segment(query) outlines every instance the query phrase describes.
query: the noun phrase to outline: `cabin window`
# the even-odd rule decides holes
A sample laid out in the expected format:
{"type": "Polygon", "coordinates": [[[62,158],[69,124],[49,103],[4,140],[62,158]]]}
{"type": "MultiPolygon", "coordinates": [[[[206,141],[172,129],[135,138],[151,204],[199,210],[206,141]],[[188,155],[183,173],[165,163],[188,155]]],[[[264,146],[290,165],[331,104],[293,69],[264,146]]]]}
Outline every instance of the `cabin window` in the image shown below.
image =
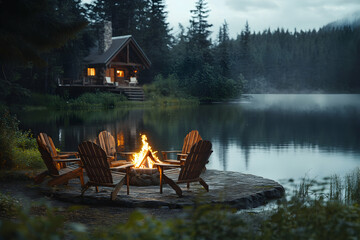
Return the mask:
{"type": "Polygon", "coordinates": [[[119,77],[124,77],[124,71],[122,70],[117,70],[116,72],[116,76],[119,77]]]}
{"type": "Polygon", "coordinates": [[[87,68],[87,75],[90,76],[95,76],[95,68],[87,68]]]}

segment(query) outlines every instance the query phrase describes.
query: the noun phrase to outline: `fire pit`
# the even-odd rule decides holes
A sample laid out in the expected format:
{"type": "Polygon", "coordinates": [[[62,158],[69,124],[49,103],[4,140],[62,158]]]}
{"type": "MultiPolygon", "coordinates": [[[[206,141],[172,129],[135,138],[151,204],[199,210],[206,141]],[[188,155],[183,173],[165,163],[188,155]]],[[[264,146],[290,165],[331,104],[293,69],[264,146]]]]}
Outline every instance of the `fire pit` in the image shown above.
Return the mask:
{"type": "Polygon", "coordinates": [[[131,169],[130,178],[130,185],[137,186],[142,186],[159,185],[159,174],[158,169],[154,167],[154,163],[162,163],[156,155],[157,151],[153,151],[151,147],[147,141],[146,135],[141,135],[142,143],[142,147],[140,151],[132,155],[131,160],[134,165],[131,169]]]}

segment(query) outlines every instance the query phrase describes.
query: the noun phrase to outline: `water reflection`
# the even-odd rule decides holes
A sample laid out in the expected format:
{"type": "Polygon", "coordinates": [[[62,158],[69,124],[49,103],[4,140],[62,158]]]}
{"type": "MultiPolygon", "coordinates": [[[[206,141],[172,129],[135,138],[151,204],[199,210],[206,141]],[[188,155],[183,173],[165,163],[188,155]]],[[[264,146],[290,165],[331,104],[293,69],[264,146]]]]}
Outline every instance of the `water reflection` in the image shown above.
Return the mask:
{"type": "Polygon", "coordinates": [[[75,150],[81,141],[94,139],[100,131],[105,129],[111,132],[116,139],[119,151],[128,151],[137,150],[140,146],[140,133],[146,133],[154,149],[161,150],[176,150],[181,149],[183,139],[188,132],[194,129],[199,130],[202,138],[212,141],[214,150],[210,160],[209,168],[250,173],[274,179],[278,179],[302,177],[307,173],[314,177],[327,176],[336,173],[346,173],[359,165],[360,157],[360,95],[250,95],[239,101],[226,104],[216,104],[182,108],[170,107],[166,108],[126,109],[103,111],[63,112],[34,112],[20,113],[19,117],[25,129],[32,129],[35,134],[44,131],[54,138],[55,143],[63,150],[75,150]]]}

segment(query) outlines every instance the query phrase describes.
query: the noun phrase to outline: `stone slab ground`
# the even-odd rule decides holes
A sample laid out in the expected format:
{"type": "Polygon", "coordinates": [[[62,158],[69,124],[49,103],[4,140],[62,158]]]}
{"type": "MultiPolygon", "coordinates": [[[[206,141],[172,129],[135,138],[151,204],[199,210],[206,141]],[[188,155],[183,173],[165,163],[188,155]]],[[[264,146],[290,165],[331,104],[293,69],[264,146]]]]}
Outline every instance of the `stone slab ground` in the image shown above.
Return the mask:
{"type": "Polygon", "coordinates": [[[112,206],[134,208],[160,208],[177,209],[193,205],[198,203],[207,204],[224,204],[239,209],[243,209],[254,208],[265,204],[271,200],[281,198],[284,194],[284,188],[278,183],[272,180],[253,175],[235,172],[211,170],[207,170],[202,176],[209,186],[209,192],[205,191],[199,183],[192,183],[189,191],[186,187],[186,184],[179,184],[183,191],[183,197],[178,197],[173,189],[166,185],[164,187],[163,194],[159,194],[159,186],[148,186],[142,187],[134,186],[130,186],[130,195],[126,195],[126,186],[122,187],[115,202],[110,200],[110,196],[111,188],[101,187],[98,194],[93,187],[86,191],[83,197],[80,196],[81,189],[78,179],[71,180],[68,185],[51,188],[47,187],[46,183],[42,184],[38,187],[41,192],[47,196],[53,197],[59,200],[76,204],[85,204],[103,206],[112,206]]]}

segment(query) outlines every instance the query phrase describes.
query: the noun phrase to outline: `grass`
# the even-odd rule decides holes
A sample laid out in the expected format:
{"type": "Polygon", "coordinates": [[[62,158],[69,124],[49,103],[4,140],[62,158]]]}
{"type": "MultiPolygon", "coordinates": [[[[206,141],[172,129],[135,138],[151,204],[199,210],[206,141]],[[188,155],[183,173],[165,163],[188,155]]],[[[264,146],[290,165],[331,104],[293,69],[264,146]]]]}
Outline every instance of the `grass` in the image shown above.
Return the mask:
{"type": "Polygon", "coordinates": [[[126,97],[123,95],[104,92],[99,92],[97,93],[85,93],[74,99],[66,99],[57,95],[49,95],[39,94],[33,93],[31,100],[26,104],[28,109],[38,109],[42,107],[45,107],[49,109],[66,109],[70,110],[91,109],[97,108],[98,109],[104,109],[115,108],[120,106],[126,101],[126,97]]]}
{"type": "Polygon", "coordinates": [[[330,183],[330,190],[329,197],[331,200],[335,200],[349,205],[352,204],[359,204],[360,206],[360,169],[357,169],[352,172],[348,174],[342,179],[339,176],[335,175],[331,178],[330,183]]]}
{"type": "Polygon", "coordinates": [[[153,94],[150,94],[145,102],[136,102],[128,101],[124,95],[104,92],[100,92],[96,93],[85,93],[76,98],[67,100],[64,98],[57,95],[48,95],[33,93],[31,100],[24,104],[23,109],[28,110],[42,110],[46,109],[65,110],[74,110],[103,109],[128,108],[154,106],[169,106],[192,105],[198,105],[199,101],[195,98],[190,97],[170,96],[165,96],[153,94]]]}

